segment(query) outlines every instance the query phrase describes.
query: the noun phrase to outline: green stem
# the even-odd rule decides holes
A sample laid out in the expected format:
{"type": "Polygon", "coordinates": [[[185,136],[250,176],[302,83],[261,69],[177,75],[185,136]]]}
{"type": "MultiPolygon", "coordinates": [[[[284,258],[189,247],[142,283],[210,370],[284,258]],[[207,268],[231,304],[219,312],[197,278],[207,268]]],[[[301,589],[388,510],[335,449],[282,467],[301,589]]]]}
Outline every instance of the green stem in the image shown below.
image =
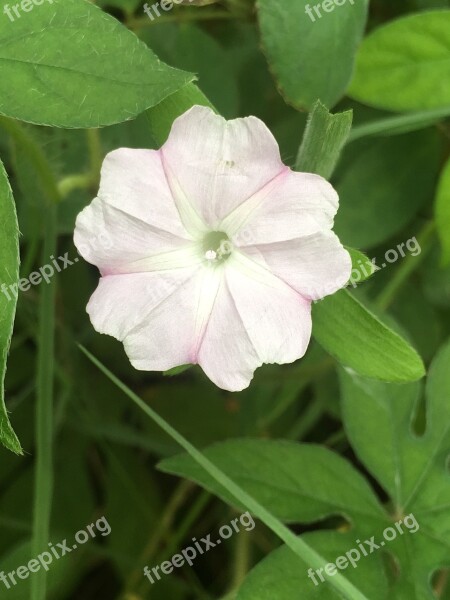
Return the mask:
{"type": "MultiPolygon", "coordinates": [[[[191,527],[196,521],[211,498],[211,493],[204,491],[202,491],[189,510],[187,514],[170,537],[170,543],[164,548],[162,552],[158,554],[154,561],[155,564],[160,564],[166,560],[169,560],[177,551],[190,530],[191,527]]],[[[143,579],[140,590],[136,593],[138,597],[145,597],[148,586],[148,581],[143,579]]]]}
{"type": "Polygon", "coordinates": [[[95,179],[91,173],[81,173],[67,176],[62,179],[58,182],[58,190],[60,195],[63,199],[67,197],[71,192],[77,189],[85,189],[95,185],[98,173],[95,179]]]}
{"type": "Polygon", "coordinates": [[[88,145],[90,161],[90,167],[91,185],[97,186],[99,182],[101,169],[103,160],[103,152],[100,134],[100,129],[88,129],[87,132],[88,145]]]}
{"type": "Polygon", "coordinates": [[[156,530],[152,534],[150,539],[147,545],[144,549],[136,564],[136,567],[131,574],[126,583],[125,588],[124,598],[129,598],[132,594],[133,590],[142,576],[142,570],[147,563],[151,561],[162,541],[173,524],[177,511],[184,503],[188,494],[193,490],[193,484],[184,480],[177,488],[171,498],[160,520],[159,525],[156,530]]]}
{"type": "Polygon", "coordinates": [[[234,564],[234,570],[230,592],[237,591],[241,586],[247,575],[250,568],[251,558],[251,536],[250,531],[237,536],[236,541],[236,550],[234,564]]]}
{"type": "Polygon", "coordinates": [[[319,421],[326,409],[322,401],[317,400],[313,400],[307,408],[293,425],[287,434],[287,438],[296,440],[303,439],[306,435],[319,421]]]}
{"type": "Polygon", "coordinates": [[[297,369],[295,368],[289,371],[285,371],[283,375],[287,378],[295,378],[295,381],[289,381],[285,383],[278,396],[277,401],[270,412],[259,419],[257,423],[257,429],[261,431],[265,430],[289,408],[297,399],[306,386],[319,377],[323,376],[334,367],[335,362],[332,358],[327,358],[322,361],[313,365],[302,365],[297,369]]]}
{"type": "Polygon", "coordinates": [[[395,274],[385,287],[378,297],[376,302],[379,308],[383,310],[387,310],[393,302],[398,292],[411,275],[419,266],[422,262],[430,248],[430,243],[432,239],[436,224],[432,221],[425,225],[421,232],[416,238],[421,249],[420,255],[410,255],[405,258],[395,274]]]}
{"type": "Polygon", "coordinates": [[[435,123],[449,116],[450,116],[450,107],[445,107],[427,111],[423,111],[390,116],[376,121],[367,123],[353,127],[348,139],[348,143],[359,139],[365,137],[373,135],[391,133],[400,133],[406,130],[410,131],[423,128],[435,123]]]}
{"type": "Polygon", "coordinates": [[[166,559],[174,554],[179,547],[182,541],[188,533],[191,527],[195,522],[211,499],[211,494],[206,491],[202,491],[182,521],[177,527],[177,529],[171,537],[170,542],[156,560],[159,565],[161,563],[166,559]]]}
{"type": "MultiPolygon", "coordinates": [[[[316,569],[322,568],[328,561],[318,553],[301,538],[291,531],[253,497],[244,490],[222,471],[168,423],[139,397],[115,376],[97,359],[80,345],[81,349],[93,364],[102,372],[163,430],[173,439],[224,489],[240,504],[244,506],[270,529],[298,556],[309,566],[316,569]]],[[[329,579],[329,584],[344,596],[348,600],[368,600],[366,596],[341,574],[338,573],[329,579]]]]}
{"type": "MultiPolygon", "coordinates": [[[[54,340],[55,318],[54,310],[55,300],[55,278],[47,284],[43,285],[40,302],[38,345],[36,425],[36,464],[33,521],[32,556],[36,556],[48,548],[53,488],[53,396],[54,372],[54,340]]],[[[57,226],[56,207],[53,203],[49,208],[49,213],[46,225],[43,253],[43,265],[47,262],[56,249],[57,226]]],[[[31,578],[31,600],[46,600],[46,580],[47,572],[43,568],[31,578]]]]}

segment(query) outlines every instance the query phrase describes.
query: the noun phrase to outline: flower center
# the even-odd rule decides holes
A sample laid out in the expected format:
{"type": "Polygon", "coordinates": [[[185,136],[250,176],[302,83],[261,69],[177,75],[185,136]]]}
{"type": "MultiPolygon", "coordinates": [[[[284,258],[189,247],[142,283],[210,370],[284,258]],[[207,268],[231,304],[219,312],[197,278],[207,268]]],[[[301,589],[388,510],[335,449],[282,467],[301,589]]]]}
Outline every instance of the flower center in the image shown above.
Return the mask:
{"type": "Polygon", "coordinates": [[[208,263],[216,264],[227,259],[233,250],[233,246],[226,233],[219,231],[214,231],[209,233],[204,237],[202,247],[203,253],[205,258],[208,263]]]}

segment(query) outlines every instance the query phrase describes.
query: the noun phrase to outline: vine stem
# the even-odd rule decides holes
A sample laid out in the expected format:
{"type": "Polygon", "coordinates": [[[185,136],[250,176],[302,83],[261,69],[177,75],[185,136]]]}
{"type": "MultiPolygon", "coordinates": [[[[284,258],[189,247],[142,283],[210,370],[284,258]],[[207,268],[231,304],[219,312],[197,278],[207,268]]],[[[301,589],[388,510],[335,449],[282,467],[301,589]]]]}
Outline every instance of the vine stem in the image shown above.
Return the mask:
{"type": "Polygon", "coordinates": [[[123,596],[124,600],[128,599],[132,596],[132,592],[141,577],[143,567],[153,558],[160,544],[172,526],[178,509],[183,505],[187,497],[192,491],[195,485],[190,482],[183,481],[176,489],[165,510],[160,520],[160,524],[156,530],[152,535],[148,543],[137,562],[136,570],[134,569],[125,585],[125,592],[123,596]]]}
{"type": "Polygon", "coordinates": [[[414,112],[397,115],[392,115],[382,119],[354,126],[348,138],[348,143],[368,136],[393,133],[400,133],[404,130],[412,131],[426,127],[450,116],[450,107],[445,107],[426,111],[414,112]]]}
{"type": "MultiPolygon", "coordinates": [[[[39,315],[37,385],[36,424],[36,464],[34,490],[32,555],[36,556],[48,549],[53,489],[53,397],[54,375],[54,340],[55,318],[54,310],[55,298],[55,286],[53,278],[48,284],[43,285],[41,293],[39,315]]],[[[49,208],[43,247],[43,265],[56,250],[57,226],[57,213],[55,204],[51,204],[49,208]]],[[[46,600],[47,572],[42,569],[34,575],[31,581],[31,600],[46,600]]]]}

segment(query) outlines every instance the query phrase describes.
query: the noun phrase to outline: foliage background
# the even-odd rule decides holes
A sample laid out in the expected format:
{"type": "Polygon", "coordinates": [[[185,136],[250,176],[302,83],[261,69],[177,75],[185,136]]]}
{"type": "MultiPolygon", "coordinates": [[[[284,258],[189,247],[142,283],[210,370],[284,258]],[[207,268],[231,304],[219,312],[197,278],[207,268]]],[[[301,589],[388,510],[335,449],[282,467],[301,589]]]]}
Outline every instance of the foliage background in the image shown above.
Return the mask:
{"type": "MultiPolygon", "coordinates": [[[[106,0],[96,3],[134,33],[167,64],[197,75],[199,88],[225,118],[254,114],[265,121],[278,139],[285,162],[293,166],[312,105],[318,97],[334,112],[354,110],[354,129],[331,179],[342,199],[335,229],[344,243],[382,261],[386,251],[416,235],[423,251],[385,268],[355,290],[355,297],[419,351],[429,377],[401,376],[402,384],[363,378],[373,363],[382,369],[399,358],[373,342],[373,331],[352,337],[362,324],[352,305],[347,312],[327,314],[327,328],[342,321],[337,351],[313,341],[305,359],[291,366],[260,368],[250,389],[236,395],[220,391],[195,367],[173,376],[133,371],[118,341],[95,334],[84,309],[99,277],[96,269],[80,261],[57,275],[50,286],[42,285],[20,294],[5,384],[6,406],[25,453],[19,457],[3,448],[0,463],[0,570],[13,570],[36,555],[36,523],[50,519],[50,541],[60,541],[105,514],[113,532],[54,564],[46,584],[28,579],[10,591],[1,588],[0,598],[175,600],[226,598],[249,600],[341,597],[329,583],[316,590],[306,576],[307,566],[260,521],[253,532],[237,534],[225,544],[152,587],[141,575],[142,565],[154,565],[225,523],[245,508],[186,456],[179,457],[180,448],[79,351],[81,342],[115,374],[244,489],[330,561],[354,546],[354,539],[378,535],[394,519],[413,511],[422,527],[417,534],[397,540],[389,550],[370,557],[345,574],[368,599],[450,599],[450,490],[449,486],[450,360],[450,209],[449,125],[445,118],[450,112],[449,0],[371,0],[366,27],[366,4],[362,2],[350,13],[348,4],[314,24],[306,20],[302,0],[230,0],[203,7],[178,7],[153,22],[143,14],[139,0],[106,0]],[[414,24],[378,42],[393,62],[377,74],[377,47],[361,45],[352,84],[353,62],[363,34],[394,25],[407,16],[414,24]],[[346,351],[363,369],[344,369],[346,351]],[[401,56],[410,64],[406,73],[396,70],[401,56]],[[53,468],[44,459],[53,439],[53,468]],[[393,111],[403,116],[399,123],[390,120],[393,111]]],[[[161,78],[167,92],[149,102],[144,96],[135,119],[95,129],[83,124],[82,109],[69,129],[64,107],[52,112],[53,88],[76,94],[77,82],[47,81],[41,105],[25,92],[27,80],[13,74],[5,58],[12,37],[53,7],[38,8],[11,25],[1,13],[0,88],[0,153],[10,180],[18,213],[22,278],[45,263],[52,252],[77,257],[72,238],[75,216],[96,195],[100,163],[107,152],[118,147],[158,147],[163,114],[144,112],[191,78],[161,78]]],[[[122,106],[136,99],[98,90],[89,111],[107,122],[124,121],[122,106]]],[[[5,213],[0,224],[0,248],[5,267],[15,251],[5,213]]],[[[121,68],[142,81],[146,74],[126,64],[130,56],[124,51],[122,64],[115,64],[106,52],[102,62],[105,74],[121,68]]],[[[76,0],[67,3],[67,18],[76,19],[86,7],[76,0]]],[[[8,331],[0,316],[2,348],[6,351],[8,331]]],[[[11,306],[3,302],[2,315],[9,323],[11,306]]],[[[95,27],[89,43],[102,44],[95,27]]],[[[120,27],[115,40],[131,41],[120,27]]],[[[18,39],[14,52],[28,52],[18,39]]],[[[2,184],[2,198],[10,197],[6,184],[2,184]]],[[[41,51],[28,41],[30,54],[41,51]]],[[[4,268],[2,282],[12,272],[4,268]]]]}

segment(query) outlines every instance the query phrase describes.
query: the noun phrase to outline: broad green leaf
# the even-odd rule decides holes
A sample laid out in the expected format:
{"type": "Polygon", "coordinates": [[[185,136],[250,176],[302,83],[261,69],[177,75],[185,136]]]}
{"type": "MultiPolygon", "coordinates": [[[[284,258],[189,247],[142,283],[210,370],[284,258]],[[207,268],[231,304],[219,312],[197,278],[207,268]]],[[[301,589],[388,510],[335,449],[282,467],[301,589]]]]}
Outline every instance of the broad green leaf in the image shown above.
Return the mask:
{"type": "Polygon", "coordinates": [[[342,150],[348,138],[352,123],[352,111],[335,114],[331,114],[322,103],[316,102],[310,115],[296,161],[296,171],[315,173],[327,179],[331,176],[338,161],[342,150]]]}
{"type": "Polygon", "coordinates": [[[332,2],[325,3],[333,8],[327,12],[319,4],[305,0],[285,0],[278,2],[271,0],[257,0],[258,11],[263,47],[271,69],[283,95],[289,103],[298,108],[311,109],[318,98],[328,107],[332,107],[343,95],[351,79],[355,54],[365,28],[368,4],[367,0],[347,1],[338,6],[332,2]],[[321,12],[320,19],[312,7],[315,3],[321,12]],[[312,17],[308,16],[306,9],[309,6],[312,17]]]}
{"type": "Polygon", "coordinates": [[[32,11],[12,22],[4,13],[0,21],[0,114],[38,124],[72,128],[98,127],[132,119],[148,108],[154,106],[192,80],[194,76],[167,66],[160,62],[150,49],[131,32],[117,21],[86,0],[56,0],[32,7],[32,11]]]}
{"type": "Polygon", "coordinates": [[[435,216],[437,229],[442,246],[442,256],[444,265],[450,264],[450,160],[448,160],[443,170],[438,187],[435,209],[435,216]]]}
{"type": "Polygon", "coordinates": [[[19,279],[19,244],[18,239],[19,233],[15,205],[5,169],[0,160],[0,284],[2,288],[0,295],[0,442],[9,449],[18,454],[22,453],[21,445],[9,422],[4,400],[4,381],[6,370],[7,357],[9,350],[12,334],[17,301],[17,294],[8,287],[16,285],[19,279]]]}
{"type": "Polygon", "coordinates": [[[346,290],[342,290],[313,305],[313,335],[323,348],[344,365],[365,376],[391,382],[405,382],[420,379],[425,373],[423,362],[415,350],[401,337],[386,326],[350,293],[346,290]]]}
{"type": "MultiPolygon", "coordinates": [[[[318,575],[311,572],[307,565],[292,553],[287,547],[283,546],[273,552],[250,572],[239,590],[236,600],[291,600],[295,599],[310,600],[342,600],[342,596],[335,592],[331,586],[327,577],[322,574],[325,580],[323,583],[318,575]]],[[[382,557],[379,552],[354,563],[358,568],[352,568],[350,562],[344,572],[350,581],[371,600],[389,600],[387,578],[384,572],[382,557]]],[[[333,531],[305,533],[302,537],[331,563],[335,562],[338,557],[343,556],[353,548],[357,547],[355,533],[338,533],[333,531]]]]}
{"type": "MultiPolygon", "coordinates": [[[[282,441],[254,440],[245,439],[216,444],[204,450],[205,455],[225,473],[230,473],[240,486],[267,507],[282,520],[289,522],[311,523],[323,520],[327,517],[342,515],[350,522],[347,526],[338,521],[339,533],[333,530],[301,536],[313,547],[321,548],[323,554],[331,562],[357,546],[357,540],[375,539],[382,540],[385,528],[393,525],[395,518],[384,512],[374,494],[361,475],[346,461],[325,448],[312,445],[290,443],[282,441]]],[[[285,547],[273,553],[250,574],[238,596],[242,600],[263,600],[275,597],[280,600],[290,600],[294,597],[293,590],[304,593],[306,598],[318,597],[326,599],[342,597],[329,588],[333,578],[326,575],[326,582],[317,589],[308,578],[308,566],[285,547]]],[[[230,493],[204,473],[187,454],[163,460],[159,465],[159,469],[193,480],[234,506],[236,502],[230,493]]],[[[345,575],[371,600],[387,598],[387,583],[379,554],[362,558],[368,564],[360,566],[362,579],[354,578],[353,569],[349,568],[345,575]],[[367,578],[364,573],[368,574],[369,582],[365,585],[360,583],[367,578]]],[[[237,507],[242,511],[243,506],[237,503],[237,507]]]]}
{"type": "Polygon", "coordinates": [[[439,137],[433,129],[404,134],[400,136],[361,140],[350,145],[345,151],[335,175],[335,185],[340,197],[340,208],[336,217],[335,230],[344,243],[354,247],[367,249],[383,243],[405,227],[434,193],[436,178],[439,167],[440,145],[439,137]]]}
{"type": "Polygon", "coordinates": [[[405,536],[398,540],[393,551],[399,563],[401,576],[394,588],[393,598],[435,598],[429,586],[429,577],[438,567],[450,565],[450,482],[448,474],[448,458],[450,451],[450,372],[448,368],[450,361],[450,343],[447,343],[434,360],[430,369],[426,389],[426,422],[424,435],[418,435],[412,425],[422,413],[418,410],[421,388],[420,384],[410,384],[406,386],[388,385],[362,379],[354,375],[342,373],[343,410],[347,433],[355,451],[392,500],[392,513],[400,516],[413,514],[420,527],[414,535],[405,536]]]}
{"type": "MultiPolygon", "coordinates": [[[[381,521],[386,517],[375,496],[365,481],[347,461],[324,447],[290,442],[252,439],[241,439],[218,443],[204,450],[204,454],[249,493],[256,498],[279,519],[287,523],[300,522],[309,523],[320,520],[332,514],[346,515],[352,520],[362,519],[367,522],[381,521]]],[[[158,466],[161,470],[193,480],[231,504],[236,504],[234,498],[187,455],[183,454],[163,460],[158,466]]]]}
{"type": "Polygon", "coordinates": [[[448,43],[450,24],[450,10],[436,10],[410,15],[388,23],[371,33],[363,42],[357,55],[355,74],[348,93],[355,99],[374,107],[395,111],[419,110],[450,107],[450,47],[448,43]]]}

